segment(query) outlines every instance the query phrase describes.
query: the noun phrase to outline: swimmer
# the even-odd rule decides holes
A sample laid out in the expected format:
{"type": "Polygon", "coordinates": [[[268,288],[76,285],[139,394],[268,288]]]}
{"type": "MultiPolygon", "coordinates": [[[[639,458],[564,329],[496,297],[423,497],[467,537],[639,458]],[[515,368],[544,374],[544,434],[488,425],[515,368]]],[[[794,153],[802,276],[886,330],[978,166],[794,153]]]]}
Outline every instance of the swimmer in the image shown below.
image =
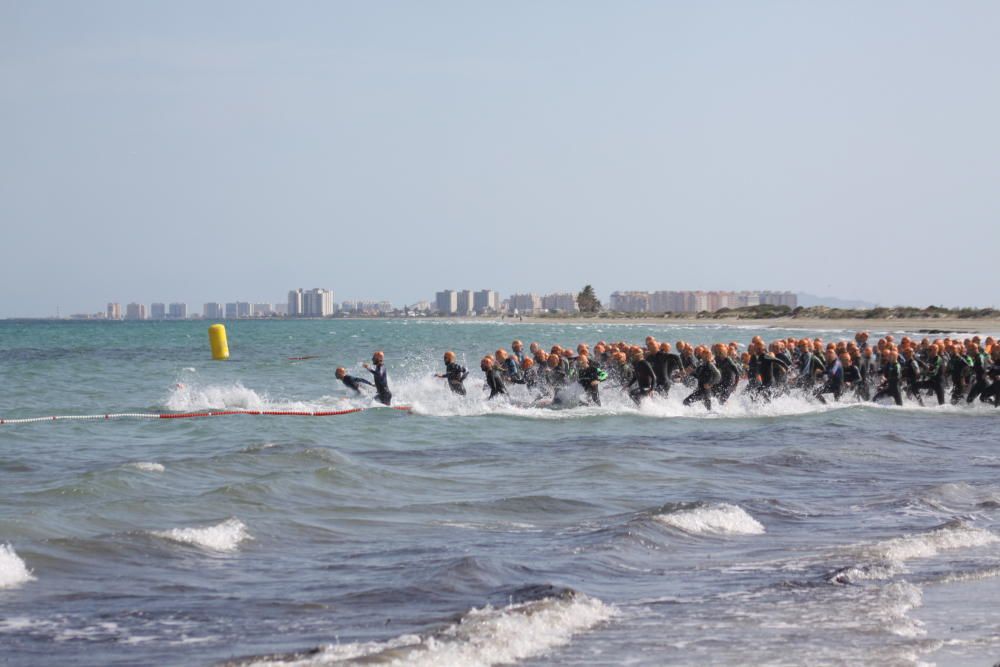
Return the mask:
{"type": "Polygon", "coordinates": [[[655,391],[656,383],[656,376],[654,370],[649,361],[644,358],[642,349],[638,348],[634,348],[632,352],[632,377],[626,388],[627,390],[633,383],[637,387],[630,391],[631,398],[638,404],[642,398],[648,397],[655,391]]]}
{"type": "Polygon", "coordinates": [[[348,375],[345,368],[341,367],[338,367],[335,372],[335,376],[339,380],[346,386],[357,394],[362,394],[360,387],[360,385],[367,385],[372,387],[376,386],[365,379],[348,375]]]}
{"type": "Polygon", "coordinates": [[[599,385],[602,380],[607,378],[606,374],[589,362],[589,357],[582,355],[577,358],[577,364],[578,370],[577,379],[578,383],[582,386],[593,404],[600,406],[601,402],[599,394],[599,385]]]}
{"type": "Polygon", "coordinates": [[[389,389],[386,370],[384,366],[384,353],[381,351],[376,351],[372,357],[372,361],[373,367],[366,363],[362,366],[367,370],[373,374],[374,384],[376,391],[376,400],[381,403],[387,406],[391,404],[392,393],[389,389]]]}
{"type": "Polygon", "coordinates": [[[486,385],[484,389],[488,388],[490,393],[487,400],[491,400],[497,396],[506,394],[506,388],[501,373],[496,367],[493,357],[487,356],[481,360],[481,367],[486,377],[486,385]]]}
{"type": "Polygon", "coordinates": [[[683,400],[684,405],[690,405],[696,401],[701,400],[707,409],[711,412],[711,390],[721,379],[721,373],[715,364],[713,355],[707,347],[699,350],[702,363],[695,369],[694,376],[697,382],[697,389],[683,400]]]}
{"type": "Polygon", "coordinates": [[[467,369],[456,362],[454,352],[446,351],[443,358],[445,365],[445,373],[436,375],[436,377],[443,379],[447,379],[449,388],[453,393],[464,396],[466,395],[466,390],[464,386],[464,382],[468,375],[467,369]]]}

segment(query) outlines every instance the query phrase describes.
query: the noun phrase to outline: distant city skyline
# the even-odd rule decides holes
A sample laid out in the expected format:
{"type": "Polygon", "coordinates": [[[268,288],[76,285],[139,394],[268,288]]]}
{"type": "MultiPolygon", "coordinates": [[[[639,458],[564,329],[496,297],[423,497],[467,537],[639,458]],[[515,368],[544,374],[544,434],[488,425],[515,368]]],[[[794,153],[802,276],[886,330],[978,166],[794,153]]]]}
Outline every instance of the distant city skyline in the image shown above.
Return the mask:
{"type": "Polygon", "coordinates": [[[604,299],[617,288],[787,289],[889,305],[998,306],[1000,298],[990,279],[1000,238],[1000,87],[1000,3],[857,2],[813,3],[526,2],[490,3],[351,3],[270,4],[48,0],[0,3],[0,221],[5,260],[0,263],[0,317],[96,312],[104,302],[187,302],[192,308],[217,299],[283,302],[274,285],[334,285],[339,293],[406,304],[473,281],[502,293],[573,292],[591,283],[604,299]]]}
{"type": "MultiPolygon", "coordinates": [[[[512,294],[505,298],[497,291],[489,289],[439,290],[432,300],[420,300],[410,304],[393,304],[386,300],[377,301],[347,300],[336,303],[334,291],[327,288],[297,288],[287,292],[287,303],[237,301],[233,302],[205,302],[200,313],[188,313],[187,303],[178,302],[151,302],[148,309],[144,303],[132,302],[123,305],[118,302],[108,302],[103,311],[72,313],[65,317],[72,319],[144,320],[213,319],[240,319],[270,317],[328,317],[343,313],[383,315],[406,311],[452,316],[485,315],[507,313],[533,314],[545,312],[578,312],[577,294],[572,292],[554,292],[541,294],[534,292],[512,294]]],[[[603,309],[615,312],[697,312],[762,305],[798,307],[798,295],[790,291],[742,291],[662,290],[650,291],[616,290],[603,302],[603,309]]]]}

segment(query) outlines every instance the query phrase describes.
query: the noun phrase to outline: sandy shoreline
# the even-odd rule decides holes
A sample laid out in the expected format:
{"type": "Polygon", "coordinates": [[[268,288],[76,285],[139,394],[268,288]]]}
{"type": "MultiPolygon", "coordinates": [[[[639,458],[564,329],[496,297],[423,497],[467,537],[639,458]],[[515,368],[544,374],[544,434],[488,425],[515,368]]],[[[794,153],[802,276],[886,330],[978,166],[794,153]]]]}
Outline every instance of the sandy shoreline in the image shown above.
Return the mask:
{"type": "MultiPolygon", "coordinates": [[[[524,317],[521,323],[540,324],[598,324],[609,325],[620,324],[662,326],[741,326],[768,329],[806,329],[810,330],[843,329],[855,331],[916,332],[927,332],[1000,334],[1000,319],[995,318],[973,319],[944,318],[879,319],[770,318],[766,319],[741,319],[731,318],[709,319],[687,318],[594,318],[524,317]]],[[[462,321],[486,322],[486,318],[457,318],[462,321]]],[[[505,322],[518,323],[516,318],[506,318],[505,322]]]]}

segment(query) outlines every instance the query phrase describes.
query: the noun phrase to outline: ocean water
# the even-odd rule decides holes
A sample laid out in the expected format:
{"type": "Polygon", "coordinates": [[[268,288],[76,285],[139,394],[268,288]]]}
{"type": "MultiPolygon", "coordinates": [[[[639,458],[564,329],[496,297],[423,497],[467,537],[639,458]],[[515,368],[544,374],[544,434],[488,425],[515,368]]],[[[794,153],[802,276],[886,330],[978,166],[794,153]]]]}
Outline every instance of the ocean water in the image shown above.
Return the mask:
{"type": "MultiPolygon", "coordinates": [[[[987,406],[927,408],[815,403],[791,396],[762,407],[737,399],[716,412],[682,407],[683,389],[640,408],[606,390],[603,406],[556,410],[525,407],[523,401],[487,404],[480,393],[481,373],[473,369],[467,398],[454,397],[437,378],[442,351],[453,348],[466,365],[516,338],[546,345],[644,338],[701,343],[788,335],[746,328],[426,321],[228,322],[232,361],[210,361],[205,323],[0,323],[0,418],[234,409],[319,411],[371,406],[370,400],[351,398],[332,376],[336,364],[357,371],[374,349],[385,349],[395,402],[412,406],[411,412],[376,409],[333,417],[226,416],[200,419],[67,421],[0,425],[0,663],[125,665],[540,664],[635,665],[773,664],[990,665],[1000,660],[1000,413],[987,406]]],[[[847,331],[809,332],[831,339],[851,336],[847,331]]]]}

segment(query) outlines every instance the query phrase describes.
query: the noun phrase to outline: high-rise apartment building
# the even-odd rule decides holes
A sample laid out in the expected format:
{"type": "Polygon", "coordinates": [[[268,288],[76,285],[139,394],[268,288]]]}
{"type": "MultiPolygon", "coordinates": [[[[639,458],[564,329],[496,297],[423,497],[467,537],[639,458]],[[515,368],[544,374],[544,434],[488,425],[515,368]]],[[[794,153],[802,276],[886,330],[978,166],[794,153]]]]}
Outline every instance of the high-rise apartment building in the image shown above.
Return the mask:
{"type": "Polygon", "coordinates": [[[168,309],[168,318],[176,320],[182,320],[187,318],[187,303],[170,303],[168,309]]]}
{"type": "Polygon", "coordinates": [[[542,309],[547,310],[552,310],[560,312],[574,312],[578,310],[578,307],[575,295],[567,292],[561,293],[554,293],[542,296],[542,309]]]}
{"type": "Polygon", "coordinates": [[[145,305],[132,302],[126,305],[125,320],[146,320],[146,309],[145,305]]]}
{"type": "Polygon", "coordinates": [[[510,309],[522,314],[530,314],[542,310],[542,302],[541,297],[533,293],[528,293],[524,294],[513,294],[509,297],[510,309]]]}
{"type": "Polygon", "coordinates": [[[443,315],[455,315],[458,311],[458,294],[453,290],[444,290],[436,293],[435,302],[437,312],[443,315]]]}
{"type": "Polygon", "coordinates": [[[272,304],[268,303],[257,303],[253,305],[253,312],[255,317],[270,317],[273,313],[273,309],[272,304]]]}
{"type": "Polygon", "coordinates": [[[787,306],[794,309],[798,306],[796,294],[790,291],[778,292],[765,291],[760,293],[760,304],[787,306]]]}
{"type": "Polygon", "coordinates": [[[120,303],[109,302],[107,305],[106,316],[108,320],[122,320],[122,314],[121,307],[120,303]]]}
{"type": "Polygon", "coordinates": [[[789,306],[794,309],[797,305],[797,297],[793,292],[719,291],[657,291],[652,293],[631,291],[613,293],[611,297],[611,310],[623,312],[713,312],[726,308],[750,307],[765,304],[789,306]]]}
{"type": "Polygon", "coordinates": [[[225,314],[222,304],[217,302],[210,302],[203,304],[203,319],[220,319],[224,318],[225,314]]]}
{"type": "Polygon", "coordinates": [[[477,314],[494,313],[500,311],[500,298],[498,292],[491,290],[481,290],[474,293],[473,308],[477,314]]]}
{"type": "Polygon", "coordinates": [[[149,314],[149,318],[153,320],[163,320],[166,316],[166,307],[164,303],[157,302],[150,304],[149,314]]]}
{"type": "Polygon", "coordinates": [[[292,317],[298,317],[303,315],[303,290],[299,288],[288,292],[287,307],[287,316],[292,317]]]}
{"type": "Polygon", "coordinates": [[[320,288],[315,288],[302,293],[302,316],[309,317],[331,317],[334,313],[334,308],[333,303],[334,295],[332,291],[320,288]]]}
{"type": "Polygon", "coordinates": [[[474,306],[474,296],[472,290],[458,290],[456,297],[456,313],[461,316],[468,316],[473,312],[474,306]]]}

